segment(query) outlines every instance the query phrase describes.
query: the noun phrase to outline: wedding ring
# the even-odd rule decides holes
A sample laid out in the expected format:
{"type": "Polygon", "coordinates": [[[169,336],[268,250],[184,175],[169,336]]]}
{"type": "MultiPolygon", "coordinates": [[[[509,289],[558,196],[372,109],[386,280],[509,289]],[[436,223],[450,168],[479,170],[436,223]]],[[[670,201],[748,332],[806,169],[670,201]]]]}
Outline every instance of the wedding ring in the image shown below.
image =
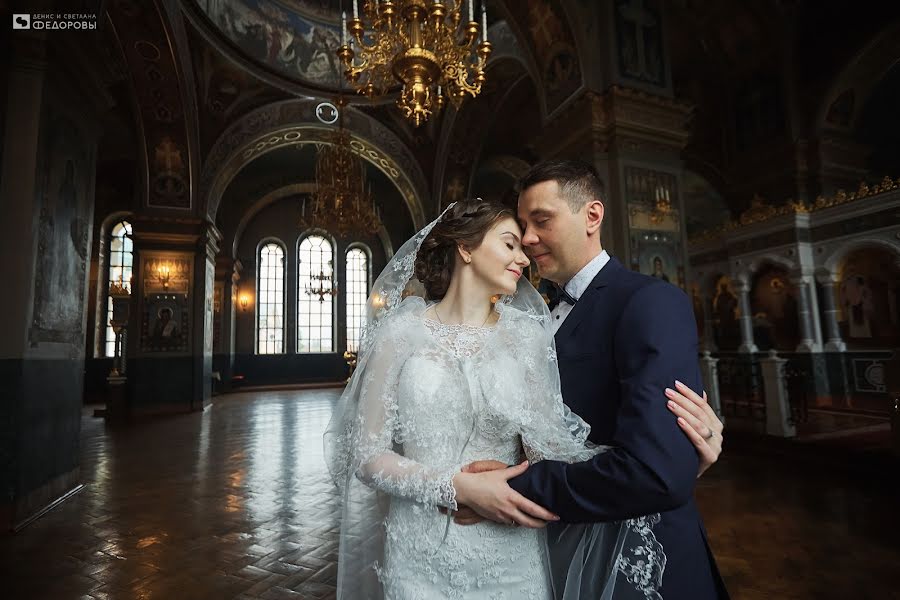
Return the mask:
{"type": "Polygon", "coordinates": [[[713,438],[715,434],[715,432],[714,431],[710,429],[708,435],[704,436],[705,439],[708,440],[713,438]]]}

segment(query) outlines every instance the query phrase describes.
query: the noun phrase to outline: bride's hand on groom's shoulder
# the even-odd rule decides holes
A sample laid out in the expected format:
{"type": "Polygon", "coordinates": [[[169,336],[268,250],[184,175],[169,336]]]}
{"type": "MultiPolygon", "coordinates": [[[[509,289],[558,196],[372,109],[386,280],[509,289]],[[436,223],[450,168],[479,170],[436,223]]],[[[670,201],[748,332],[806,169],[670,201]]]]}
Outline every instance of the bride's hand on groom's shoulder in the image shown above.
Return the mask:
{"type": "Polygon", "coordinates": [[[701,396],[683,383],[675,381],[675,389],[666,389],[665,394],[669,400],[668,407],[678,418],[678,424],[696,448],[700,461],[698,477],[702,475],[709,467],[717,461],[722,451],[724,425],[708,402],[706,392],[701,396]]]}
{"type": "Polygon", "coordinates": [[[531,501],[508,486],[508,480],[525,472],[529,466],[526,461],[516,466],[478,472],[461,471],[453,479],[457,502],[471,509],[480,516],[501,524],[538,528],[544,527],[548,522],[558,520],[557,516],[531,501]]]}

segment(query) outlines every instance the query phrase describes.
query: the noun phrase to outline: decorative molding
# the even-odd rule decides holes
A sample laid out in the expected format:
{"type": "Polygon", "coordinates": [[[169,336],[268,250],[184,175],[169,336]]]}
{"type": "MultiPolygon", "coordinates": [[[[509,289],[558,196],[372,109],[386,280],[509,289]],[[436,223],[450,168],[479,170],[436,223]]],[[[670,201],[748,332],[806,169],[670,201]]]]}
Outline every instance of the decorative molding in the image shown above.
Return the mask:
{"type": "MultiPolygon", "coordinates": [[[[229,183],[244,166],[262,154],[284,146],[293,145],[330,143],[329,133],[334,129],[321,124],[315,116],[315,108],[322,102],[322,98],[304,98],[276,102],[251,112],[230,126],[213,145],[200,178],[200,196],[208,218],[214,221],[223,194],[229,183]]],[[[351,136],[352,149],[362,158],[377,167],[393,182],[405,200],[415,228],[422,228],[425,223],[424,202],[430,197],[425,177],[414,153],[392,132],[378,121],[349,106],[345,118],[345,126],[351,136]]]]}
{"type": "Polygon", "coordinates": [[[787,215],[809,214],[828,209],[891,192],[900,188],[900,178],[893,180],[887,175],[877,184],[870,186],[865,182],[861,182],[857,190],[848,194],[844,190],[840,190],[832,197],[819,196],[814,202],[808,203],[801,201],[797,202],[791,199],[779,206],[768,205],[762,197],[755,195],[749,208],[736,220],[729,221],[714,229],[705,231],[689,240],[691,245],[700,244],[723,238],[728,234],[733,234],[736,230],[787,215]]]}

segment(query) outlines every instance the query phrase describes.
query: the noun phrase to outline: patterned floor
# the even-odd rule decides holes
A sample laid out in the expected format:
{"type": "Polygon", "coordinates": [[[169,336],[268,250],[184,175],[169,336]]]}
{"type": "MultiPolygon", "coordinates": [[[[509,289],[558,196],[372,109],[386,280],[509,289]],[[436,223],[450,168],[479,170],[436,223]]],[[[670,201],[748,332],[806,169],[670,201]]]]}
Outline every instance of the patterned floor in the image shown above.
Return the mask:
{"type": "MultiPolygon", "coordinates": [[[[83,419],[82,474],[85,489],[17,535],[0,538],[0,563],[3,567],[4,598],[78,599],[333,598],[338,524],[335,494],[323,464],[321,437],[339,389],[245,393],[215,398],[215,404],[204,413],[157,420],[123,430],[108,431],[100,420],[87,416],[83,419]]],[[[801,469],[787,461],[759,458],[744,450],[728,454],[699,484],[697,493],[719,562],[734,598],[900,598],[894,588],[900,560],[900,531],[896,491],[886,491],[883,480],[806,466],[801,469]]]]}

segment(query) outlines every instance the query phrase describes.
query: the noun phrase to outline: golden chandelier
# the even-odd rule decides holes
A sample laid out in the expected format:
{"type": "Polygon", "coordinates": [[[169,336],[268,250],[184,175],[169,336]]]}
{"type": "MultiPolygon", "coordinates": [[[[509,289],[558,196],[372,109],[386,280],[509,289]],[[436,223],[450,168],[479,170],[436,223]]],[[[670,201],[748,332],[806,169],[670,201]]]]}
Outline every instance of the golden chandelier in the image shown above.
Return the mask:
{"type": "Polygon", "coordinates": [[[318,228],[346,238],[349,234],[374,235],[381,229],[380,214],[374,203],[371,187],[366,187],[364,162],[352,151],[349,133],[344,129],[343,116],[345,101],[341,97],[338,101],[338,129],[332,135],[330,144],[322,144],[316,155],[316,190],[311,196],[308,208],[306,198],[302,199],[300,225],[301,229],[318,228]]]}
{"type": "Polygon", "coordinates": [[[370,98],[381,95],[398,82],[403,86],[398,105],[404,115],[418,127],[443,105],[445,95],[457,109],[465,95],[477,96],[485,79],[485,67],[491,52],[491,44],[487,40],[487,19],[484,4],[481,13],[481,25],[475,21],[473,0],[468,0],[468,21],[462,25],[463,0],[363,0],[362,12],[364,19],[360,19],[359,0],[353,0],[353,18],[347,23],[346,14],[342,14],[342,43],[337,52],[345,67],[345,75],[358,92],[370,98]],[[348,44],[348,32],[352,36],[348,44]],[[476,46],[481,31],[481,40],[476,46]]]}

